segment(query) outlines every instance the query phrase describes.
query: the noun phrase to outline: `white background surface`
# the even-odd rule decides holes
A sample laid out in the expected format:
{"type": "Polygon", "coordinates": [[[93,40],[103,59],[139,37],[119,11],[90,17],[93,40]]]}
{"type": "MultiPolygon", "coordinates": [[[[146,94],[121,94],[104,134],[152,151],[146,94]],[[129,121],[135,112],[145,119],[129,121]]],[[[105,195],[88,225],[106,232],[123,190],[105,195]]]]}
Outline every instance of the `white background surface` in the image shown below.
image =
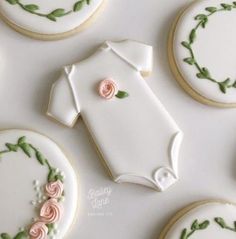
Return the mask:
{"type": "Polygon", "coordinates": [[[0,66],[1,70],[0,83],[0,128],[14,128],[16,127],[34,129],[47,135],[61,145],[70,156],[71,160],[79,174],[79,182],[81,187],[80,208],[76,222],[67,238],[72,239],[92,239],[96,238],[111,239],[155,239],[171,215],[187,204],[197,200],[212,198],[221,198],[233,201],[236,197],[236,109],[220,109],[208,107],[194,101],[178,86],[170,72],[167,61],[166,46],[168,31],[173,20],[178,12],[188,1],[184,0],[173,1],[169,0],[109,0],[105,10],[93,25],[85,31],[69,39],[56,42],[44,42],[33,40],[16,33],[0,21],[0,66]],[[57,78],[63,65],[75,62],[86,57],[106,39],[117,40],[125,38],[134,39],[154,45],[155,62],[153,75],[146,80],[155,93],[162,102],[184,132],[185,136],[181,149],[179,165],[181,179],[165,193],[158,193],[147,188],[130,184],[123,184],[119,185],[112,182],[97,155],[83,122],[79,120],[74,129],[68,129],[46,118],[44,114],[47,105],[50,87],[57,78]],[[112,191],[109,204],[98,210],[93,209],[87,195],[91,189],[97,190],[108,186],[112,191]]]}

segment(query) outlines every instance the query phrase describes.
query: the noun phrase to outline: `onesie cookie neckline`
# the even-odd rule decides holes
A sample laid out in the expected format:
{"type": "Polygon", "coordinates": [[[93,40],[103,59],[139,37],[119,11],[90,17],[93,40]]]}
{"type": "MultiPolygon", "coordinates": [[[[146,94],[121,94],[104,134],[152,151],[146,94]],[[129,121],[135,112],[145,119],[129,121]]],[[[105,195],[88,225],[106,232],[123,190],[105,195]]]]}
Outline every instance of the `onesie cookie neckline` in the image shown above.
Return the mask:
{"type": "MultiPolygon", "coordinates": [[[[14,220],[6,220],[0,224],[0,235],[11,238],[15,233],[15,238],[25,238],[29,236],[32,238],[39,238],[39,239],[56,237],[62,239],[70,230],[76,215],[78,204],[78,189],[77,178],[74,171],[67,158],[56,143],[47,137],[39,133],[30,130],[20,129],[4,129],[0,131],[1,157],[1,166],[4,170],[1,175],[3,177],[8,172],[7,167],[11,167],[11,175],[14,175],[14,170],[24,170],[26,167],[28,171],[22,174],[25,179],[25,175],[34,181],[28,183],[26,179],[23,180],[27,187],[20,187],[24,194],[27,201],[20,199],[21,207],[20,214],[32,215],[27,221],[27,216],[18,215],[14,220]],[[17,232],[18,227],[19,231],[17,232]]],[[[5,208],[8,208],[7,203],[11,203],[13,199],[8,198],[8,200],[2,202],[5,206],[1,207],[1,211],[5,216],[5,208]]],[[[2,186],[2,192],[9,194],[10,189],[6,188],[6,191],[2,186]]],[[[23,179],[20,173],[17,176],[19,180],[23,179]]],[[[18,194],[15,194],[14,200],[16,200],[18,194]]],[[[13,184],[8,181],[8,186],[13,184]]],[[[11,204],[14,209],[16,208],[11,204]]]]}
{"type": "Polygon", "coordinates": [[[195,1],[183,11],[179,15],[174,23],[170,32],[168,43],[168,55],[171,69],[176,79],[184,90],[192,96],[196,100],[204,104],[220,107],[225,107],[229,108],[236,107],[236,94],[232,91],[236,91],[233,79],[224,79],[224,75],[228,72],[224,72],[223,76],[218,77],[219,70],[216,71],[210,62],[204,62],[203,58],[205,48],[209,45],[204,37],[209,36],[208,31],[210,32],[216,31],[214,23],[221,21],[223,16],[223,21],[226,21],[224,14],[228,14],[227,17],[234,17],[236,5],[231,1],[227,0],[222,3],[222,1],[216,0],[211,0],[207,1],[201,0],[199,1],[195,1]],[[205,39],[205,43],[203,43],[203,39],[205,39]],[[195,50],[192,46],[196,48],[195,50]]]}
{"type": "Polygon", "coordinates": [[[89,26],[95,19],[103,9],[105,4],[106,0],[70,0],[70,2],[66,2],[62,5],[59,6],[58,4],[45,2],[44,3],[32,4],[22,3],[23,0],[2,0],[0,3],[0,18],[16,31],[22,34],[30,37],[35,39],[44,40],[59,40],[73,35],[83,30],[89,26]]]}

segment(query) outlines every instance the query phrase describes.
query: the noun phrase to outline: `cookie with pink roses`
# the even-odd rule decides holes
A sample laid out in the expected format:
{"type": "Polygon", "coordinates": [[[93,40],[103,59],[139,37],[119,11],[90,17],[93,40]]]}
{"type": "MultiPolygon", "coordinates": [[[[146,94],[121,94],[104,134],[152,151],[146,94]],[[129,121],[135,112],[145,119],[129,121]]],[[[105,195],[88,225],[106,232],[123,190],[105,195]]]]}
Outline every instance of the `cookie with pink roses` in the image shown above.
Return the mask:
{"type": "Polygon", "coordinates": [[[73,169],[64,153],[61,150],[53,141],[42,135],[31,131],[21,130],[8,130],[0,131],[0,154],[1,158],[0,165],[0,182],[1,196],[0,213],[3,219],[0,224],[0,239],[51,239],[55,238],[60,239],[65,238],[77,213],[78,193],[78,189],[77,178],[73,169]]]}

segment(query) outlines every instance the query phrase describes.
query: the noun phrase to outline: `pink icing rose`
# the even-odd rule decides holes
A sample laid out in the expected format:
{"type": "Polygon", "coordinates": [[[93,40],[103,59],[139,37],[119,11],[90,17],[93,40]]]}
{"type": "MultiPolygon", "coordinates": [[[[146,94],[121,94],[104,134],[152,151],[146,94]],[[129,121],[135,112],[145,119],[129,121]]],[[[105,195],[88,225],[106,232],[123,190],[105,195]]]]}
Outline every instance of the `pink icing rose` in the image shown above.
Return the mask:
{"type": "Polygon", "coordinates": [[[48,229],[48,228],[45,224],[44,222],[37,222],[33,224],[30,229],[29,232],[30,239],[47,239],[48,229]]]}
{"type": "Polygon", "coordinates": [[[40,210],[40,219],[47,224],[58,222],[61,218],[63,210],[63,208],[61,204],[56,201],[58,200],[54,199],[49,199],[43,204],[40,210]]]}
{"type": "Polygon", "coordinates": [[[58,181],[48,183],[46,184],[45,189],[46,195],[51,198],[60,198],[62,195],[64,189],[63,184],[60,180],[56,180],[58,181]]]}
{"type": "Polygon", "coordinates": [[[104,98],[107,99],[111,99],[117,94],[118,90],[116,83],[110,78],[107,78],[103,80],[99,83],[98,92],[99,90],[99,95],[104,98]]]}

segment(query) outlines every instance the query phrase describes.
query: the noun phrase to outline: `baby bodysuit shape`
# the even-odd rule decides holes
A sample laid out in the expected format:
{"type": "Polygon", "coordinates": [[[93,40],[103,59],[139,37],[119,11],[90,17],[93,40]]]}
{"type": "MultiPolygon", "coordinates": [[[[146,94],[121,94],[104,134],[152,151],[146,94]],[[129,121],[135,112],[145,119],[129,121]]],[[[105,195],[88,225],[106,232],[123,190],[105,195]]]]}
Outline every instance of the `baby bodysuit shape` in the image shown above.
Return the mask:
{"type": "MultiPolygon", "coordinates": [[[[47,114],[67,126],[72,127],[80,114],[85,123],[101,155],[109,169],[114,181],[119,183],[124,182],[136,183],[151,187],[159,191],[163,191],[178,180],[178,155],[180,146],[182,139],[182,132],[151,90],[143,78],[141,74],[151,72],[153,60],[152,53],[152,47],[144,44],[129,40],[118,42],[107,41],[90,57],[80,62],[70,66],[65,67],[59,79],[53,84],[47,114]],[[121,92],[121,97],[113,97],[109,99],[102,98],[99,92],[98,87],[103,79],[112,79],[113,86],[118,88],[121,92]]],[[[105,86],[105,91],[111,90],[110,86],[105,86]]]]}

